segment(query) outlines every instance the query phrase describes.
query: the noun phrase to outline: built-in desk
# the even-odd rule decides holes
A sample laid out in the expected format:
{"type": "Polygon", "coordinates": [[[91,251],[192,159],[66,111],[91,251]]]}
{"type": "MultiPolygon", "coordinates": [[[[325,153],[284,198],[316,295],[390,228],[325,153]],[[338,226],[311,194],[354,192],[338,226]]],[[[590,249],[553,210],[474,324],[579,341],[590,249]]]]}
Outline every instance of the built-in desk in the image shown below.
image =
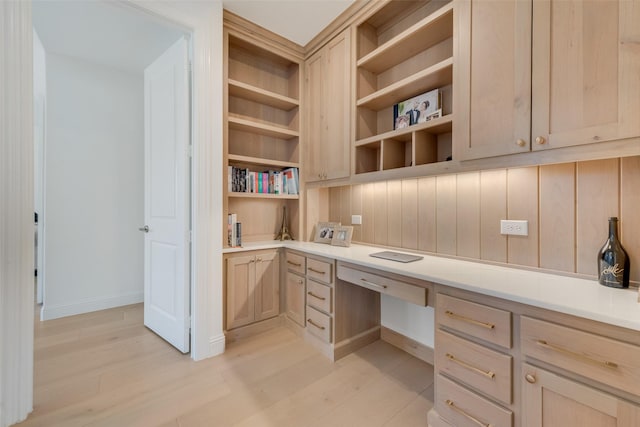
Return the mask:
{"type": "Polygon", "coordinates": [[[251,248],[282,247],[309,257],[335,262],[336,274],[334,293],[336,315],[333,319],[336,330],[332,344],[333,356],[340,357],[379,335],[379,293],[385,294],[421,305],[435,306],[435,326],[434,364],[436,383],[433,408],[428,415],[429,426],[563,426],[604,425],[599,420],[607,420],[609,426],[628,427],[640,425],[640,305],[637,301],[637,290],[621,290],[601,286],[595,281],[540,272],[432,256],[407,264],[373,258],[368,255],[381,249],[357,244],[347,248],[304,242],[276,242],[255,245],[251,248]],[[366,330],[348,329],[355,324],[367,324],[366,330]],[[354,319],[350,313],[360,313],[354,319]]]}

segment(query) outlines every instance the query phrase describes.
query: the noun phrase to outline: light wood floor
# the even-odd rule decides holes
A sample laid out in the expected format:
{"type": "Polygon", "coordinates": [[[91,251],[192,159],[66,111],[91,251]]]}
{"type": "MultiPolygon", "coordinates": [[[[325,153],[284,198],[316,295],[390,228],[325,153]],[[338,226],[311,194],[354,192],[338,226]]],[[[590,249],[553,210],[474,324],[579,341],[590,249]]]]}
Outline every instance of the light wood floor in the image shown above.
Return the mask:
{"type": "Polygon", "coordinates": [[[142,304],[44,322],[36,322],[35,339],[35,410],[21,426],[178,426],[182,427],[201,426],[294,426],[299,427],[338,426],[405,426],[427,426],[426,416],[433,402],[433,367],[380,340],[332,364],[291,331],[283,327],[234,343],[223,355],[195,363],[175,350],[142,325],[142,304]]]}

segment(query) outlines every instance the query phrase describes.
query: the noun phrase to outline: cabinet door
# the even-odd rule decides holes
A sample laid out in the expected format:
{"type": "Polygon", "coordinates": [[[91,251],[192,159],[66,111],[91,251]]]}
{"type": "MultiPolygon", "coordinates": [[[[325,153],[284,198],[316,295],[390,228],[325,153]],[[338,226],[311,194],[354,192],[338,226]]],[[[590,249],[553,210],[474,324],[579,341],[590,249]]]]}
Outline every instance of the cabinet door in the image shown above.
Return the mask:
{"type": "Polygon", "coordinates": [[[279,273],[279,256],[277,251],[256,255],[255,262],[256,292],[255,290],[255,321],[262,320],[277,316],[280,308],[279,299],[280,276],[279,273]]]}
{"type": "Polygon", "coordinates": [[[455,137],[454,158],[461,160],[481,158],[530,151],[531,69],[531,1],[521,0],[496,1],[476,0],[460,0],[455,3],[454,15],[456,20],[458,41],[454,47],[454,133],[455,137]]]}
{"type": "Polygon", "coordinates": [[[227,258],[226,269],[227,267],[226,294],[226,328],[227,330],[246,325],[255,321],[255,285],[256,281],[255,276],[255,258],[252,254],[227,258]]]}
{"type": "Polygon", "coordinates": [[[322,154],[325,158],[325,179],[331,179],[348,177],[350,172],[350,127],[351,117],[350,113],[351,85],[352,78],[350,65],[351,59],[350,29],[346,29],[343,33],[332,40],[326,47],[326,74],[323,79],[327,86],[325,102],[327,131],[322,154]]]}
{"type": "Polygon", "coordinates": [[[305,327],[305,282],[306,282],[305,278],[296,274],[291,272],[287,272],[286,287],[286,313],[289,318],[301,326],[305,327]]]}
{"type": "Polygon", "coordinates": [[[351,69],[351,54],[350,29],[347,29],[309,59],[306,66],[306,101],[310,107],[307,110],[307,142],[306,157],[307,181],[315,181],[348,177],[350,172],[350,131],[351,69]]]}
{"type": "Polygon", "coordinates": [[[533,47],[532,134],[534,150],[553,148],[640,136],[640,34],[637,29],[640,18],[640,8],[637,1],[618,0],[550,0],[546,1],[534,1],[533,14],[533,47]]]}
{"type": "Polygon", "coordinates": [[[325,86],[323,80],[325,76],[325,62],[324,50],[321,50],[308,59],[306,66],[306,97],[305,101],[308,105],[307,112],[307,121],[306,125],[307,131],[306,159],[305,168],[307,172],[306,177],[307,181],[318,181],[323,179],[324,163],[323,151],[324,151],[323,143],[326,139],[327,132],[326,127],[326,121],[325,100],[327,96],[324,90],[325,86]]]}
{"type": "Polygon", "coordinates": [[[634,405],[621,399],[533,366],[524,363],[522,372],[523,378],[523,398],[522,423],[523,427],[630,427],[640,425],[640,407],[634,405]]]}

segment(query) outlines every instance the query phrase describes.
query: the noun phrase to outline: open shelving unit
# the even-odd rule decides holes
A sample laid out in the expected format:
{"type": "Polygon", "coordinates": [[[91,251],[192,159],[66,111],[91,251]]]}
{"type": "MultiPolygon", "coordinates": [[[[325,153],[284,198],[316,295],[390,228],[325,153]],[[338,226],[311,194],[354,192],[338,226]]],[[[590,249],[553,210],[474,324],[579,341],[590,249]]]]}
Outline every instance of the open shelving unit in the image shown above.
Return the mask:
{"type": "MultiPolygon", "coordinates": [[[[281,225],[283,207],[287,208],[288,225],[293,235],[299,235],[300,194],[281,194],[238,192],[230,191],[228,166],[255,172],[280,171],[290,168],[300,168],[300,105],[302,58],[284,49],[276,49],[249,35],[226,28],[224,33],[227,62],[225,70],[225,121],[226,125],[224,143],[225,164],[224,177],[224,219],[230,213],[236,213],[238,221],[242,223],[243,242],[274,239],[281,225]]],[[[224,244],[226,248],[226,224],[224,224],[224,244]]]]}
{"type": "Polygon", "coordinates": [[[453,59],[453,3],[449,1],[389,1],[357,25],[356,70],[357,85],[356,94],[356,140],[354,145],[355,173],[360,174],[446,162],[451,159],[453,59]],[[434,89],[440,89],[442,117],[394,131],[394,105],[434,89]]]}

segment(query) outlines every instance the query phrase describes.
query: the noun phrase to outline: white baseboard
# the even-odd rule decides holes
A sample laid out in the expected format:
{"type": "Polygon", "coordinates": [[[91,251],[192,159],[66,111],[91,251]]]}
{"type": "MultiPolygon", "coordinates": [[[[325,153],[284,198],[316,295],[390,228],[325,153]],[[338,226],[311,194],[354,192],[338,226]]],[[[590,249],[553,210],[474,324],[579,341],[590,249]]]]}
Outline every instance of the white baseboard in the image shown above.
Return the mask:
{"type": "Polygon", "coordinates": [[[226,339],[224,333],[210,338],[209,343],[209,357],[217,356],[225,352],[225,345],[226,339]]]}
{"type": "Polygon", "coordinates": [[[112,297],[100,298],[95,298],[83,300],[69,304],[59,305],[50,305],[44,304],[41,311],[41,320],[49,320],[106,309],[127,305],[140,303],[144,301],[144,293],[136,293],[112,297]]]}

